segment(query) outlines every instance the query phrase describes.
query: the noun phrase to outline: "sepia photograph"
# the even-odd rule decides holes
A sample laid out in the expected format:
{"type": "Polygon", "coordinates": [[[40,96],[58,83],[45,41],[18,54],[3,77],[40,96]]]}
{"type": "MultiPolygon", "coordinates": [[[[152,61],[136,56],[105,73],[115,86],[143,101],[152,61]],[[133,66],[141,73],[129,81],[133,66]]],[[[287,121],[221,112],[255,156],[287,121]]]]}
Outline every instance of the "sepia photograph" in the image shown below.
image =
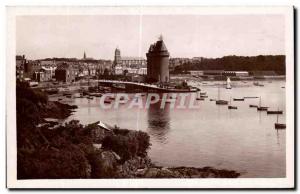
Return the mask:
{"type": "Polygon", "coordinates": [[[293,7],[65,7],[7,7],[7,114],[7,188],[294,188],[294,66],[293,7]]]}

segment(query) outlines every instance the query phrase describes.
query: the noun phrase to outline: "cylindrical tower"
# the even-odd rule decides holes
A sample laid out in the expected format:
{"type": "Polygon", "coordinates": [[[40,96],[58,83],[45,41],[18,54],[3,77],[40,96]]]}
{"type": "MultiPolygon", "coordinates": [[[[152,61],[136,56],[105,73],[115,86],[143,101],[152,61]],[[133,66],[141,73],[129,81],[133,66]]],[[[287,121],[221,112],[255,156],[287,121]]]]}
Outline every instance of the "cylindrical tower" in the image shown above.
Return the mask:
{"type": "Polygon", "coordinates": [[[119,48],[116,48],[115,51],[114,62],[114,66],[118,65],[120,63],[121,59],[121,53],[119,48]]]}
{"type": "Polygon", "coordinates": [[[169,53],[161,37],[156,43],[151,45],[147,54],[146,53],[147,59],[147,78],[148,82],[162,82],[164,83],[169,82],[170,78],[169,77],[169,53]]]}

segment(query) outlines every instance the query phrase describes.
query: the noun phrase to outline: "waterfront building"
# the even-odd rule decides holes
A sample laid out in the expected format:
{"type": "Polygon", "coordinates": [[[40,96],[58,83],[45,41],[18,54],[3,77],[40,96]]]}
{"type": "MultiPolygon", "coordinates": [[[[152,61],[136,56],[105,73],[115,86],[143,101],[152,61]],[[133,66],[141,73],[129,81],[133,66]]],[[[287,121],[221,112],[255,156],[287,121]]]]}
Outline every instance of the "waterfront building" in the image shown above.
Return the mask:
{"type": "Polygon", "coordinates": [[[24,77],[24,66],[26,62],[26,60],[25,55],[17,55],[16,58],[16,79],[20,81],[23,81],[24,77]]]}
{"type": "Polygon", "coordinates": [[[71,64],[63,62],[64,63],[59,64],[56,70],[55,71],[55,77],[57,81],[68,82],[74,82],[75,80],[75,71],[71,64]]]}
{"type": "Polygon", "coordinates": [[[143,68],[147,67],[146,66],[147,61],[144,58],[140,57],[121,57],[121,52],[119,48],[115,48],[115,53],[113,65],[114,72],[116,75],[120,75],[125,74],[128,72],[138,71],[138,69],[143,68]]]}
{"type": "Polygon", "coordinates": [[[41,69],[40,70],[35,72],[34,75],[34,80],[38,81],[39,82],[51,81],[52,79],[52,69],[47,68],[45,67],[41,67],[41,69]]]}
{"type": "Polygon", "coordinates": [[[25,64],[24,65],[24,77],[27,78],[33,79],[34,78],[34,74],[35,72],[40,70],[41,66],[40,61],[38,60],[27,60],[25,64]]]}
{"type": "Polygon", "coordinates": [[[45,70],[49,70],[51,75],[51,78],[54,78],[55,76],[55,71],[57,67],[56,62],[55,60],[41,60],[40,63],[41,67],[47,69],[45,70]]]}
{"type": "Polygon", "coordinates": [[[159,82],[164,83],[169,82],[170,79],[169,74],[169,53],[163,41],[162,36],[161,36],[157,42],[151,45],[146,55],[147,57],[147,81],[150,82],[159,82]]]}

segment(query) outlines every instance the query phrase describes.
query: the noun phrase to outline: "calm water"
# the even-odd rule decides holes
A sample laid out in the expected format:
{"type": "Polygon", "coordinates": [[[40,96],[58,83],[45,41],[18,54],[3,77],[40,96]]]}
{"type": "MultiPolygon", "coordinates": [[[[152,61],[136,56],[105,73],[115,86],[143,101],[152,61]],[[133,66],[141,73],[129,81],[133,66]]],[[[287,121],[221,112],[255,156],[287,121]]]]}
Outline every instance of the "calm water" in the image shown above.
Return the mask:
{"type": "MultiPolygon", "coordinates": [[[[244,101],[233,101],[231,105],[238,106],[238,110],[228,110],[226,106],[217,106],[214,101],[209,101],[210,98],[217,98],[218,92],[217,82],[208,82],[204,86],[192,81],[190,84],[199,85],[202,91],[207,92],[208,98],[204,101],[196,101],[200,104],[200,108],[192,110],[188,109],[170,109],[170,104],[164,109],[160,109],[158,104],[154,104],[148,109],[138,109],[140,108],[127,109],[126,104],[121,106],[117,109],[102,110],[99,106],[100,99],[95,97],[92,101],[84,98],[77,98],[65,100],[65,101],[79,106],[78,110],[67,120],[77,119],[86,124],[100,120],[111,125],[117,125],[122,128],[146,131],[151,137],[151,147],[149,154],[153,162],[159,165],[170,166],[185,166],[202,167],[207,166],[235,170],[242,173],[242,177],[285,177],[285,145],[286,135],[284,130],[277,131],[273,128],[276,121],[276,115],[267,115],[266,112],[259,112],[254,108],[249,108],[249,104],[258,104],[259,99],[247,99],[244,101]]],[[[262,106],[268,106],[273,110],[282,109],[284,114],[279,117],[280,122],[285,123],[285,95],[285,89],[280,87],[285,86],[285,81],[264,81],[264,87],[253,86],[252,82],[245,83],[241,82],[232,82],[233,86],[232,90],[220,89],[221,99],[228,100],[231,98],[241,98],[245,96],[261,96],[261,102],[262,106]]]]}

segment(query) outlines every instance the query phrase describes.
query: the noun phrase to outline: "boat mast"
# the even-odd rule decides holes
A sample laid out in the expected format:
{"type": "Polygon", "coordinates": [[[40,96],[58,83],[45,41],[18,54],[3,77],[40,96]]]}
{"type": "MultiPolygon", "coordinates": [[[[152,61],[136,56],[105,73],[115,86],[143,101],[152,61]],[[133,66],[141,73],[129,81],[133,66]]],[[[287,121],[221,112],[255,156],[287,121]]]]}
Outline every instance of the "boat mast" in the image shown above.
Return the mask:
{"type": "Polygon", "coordinates": [[[218,100],[220,100],[220,87],[218,85],[218,100]]]}
{"type": "MultiPolygon", "coordinates": [[[[278,122],[279,115],[277,113],[277,124],[278,122]]],[[[279,107],[278,110],[279,112],[279,107]]]]}
{"type": "Polygon", "coordinates": [[[261,97],[260,95],[259,102],[259,107],[261,107],[261,97]]]}

